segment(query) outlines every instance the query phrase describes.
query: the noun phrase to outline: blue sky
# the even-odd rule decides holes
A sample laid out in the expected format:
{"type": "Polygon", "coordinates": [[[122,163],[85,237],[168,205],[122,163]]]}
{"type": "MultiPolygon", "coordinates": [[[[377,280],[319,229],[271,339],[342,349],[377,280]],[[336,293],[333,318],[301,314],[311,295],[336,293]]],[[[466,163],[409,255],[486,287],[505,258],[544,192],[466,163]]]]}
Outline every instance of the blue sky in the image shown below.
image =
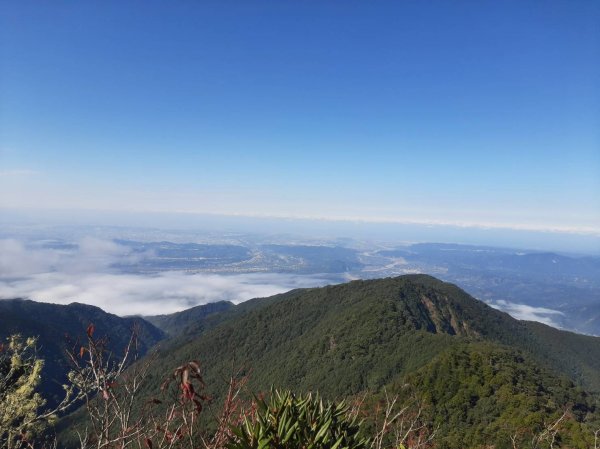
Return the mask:
{"type": "Polygon", "coordinates": [[[181,2],[48,2],[6,1],[0,11],[0,208],[183,212],[445,223],[600,233],[600,3],[595,1],[413,1],[375,2],[339,1],[181,2]]]}

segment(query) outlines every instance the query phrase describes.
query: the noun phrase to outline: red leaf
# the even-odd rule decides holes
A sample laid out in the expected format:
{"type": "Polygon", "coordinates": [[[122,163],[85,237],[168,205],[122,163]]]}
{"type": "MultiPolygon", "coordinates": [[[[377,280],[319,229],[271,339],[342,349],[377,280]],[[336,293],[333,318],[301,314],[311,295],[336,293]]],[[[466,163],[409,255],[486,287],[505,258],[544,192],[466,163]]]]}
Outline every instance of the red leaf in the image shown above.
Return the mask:
{"type": "Polygon", "coordinates": [[[87,329],[87,334],[89,338],[92,338],[92,336],[95,330],[95,328],[94,324],[90,324],[87,329]]]}
{"type": "Polygon", "coordinates": [[[84,354],[86,350],[86,348],[82,346],[80,349],[80,354],[79,352],[80,358],[83,358],[84,354]]]}
{"type": "Polygon", "coordinates": [[[151,440],[148,438],[146,438],[145,441],[145,443],[148,449],[152,449],[153,448],[153,444],[151,440]]]}
{"type": "Polygon", "coordinates": [[[109,399],[109,395],[107,390],[103,390],[102,392],[102,396],[104,400],[108,400],[109,399]]]}
{"type": "Polygon", "coordinates": [[[183,397],[185,399],[193,399],[195,395],[194,386],[190,383],[182,383],[183,397]]]}

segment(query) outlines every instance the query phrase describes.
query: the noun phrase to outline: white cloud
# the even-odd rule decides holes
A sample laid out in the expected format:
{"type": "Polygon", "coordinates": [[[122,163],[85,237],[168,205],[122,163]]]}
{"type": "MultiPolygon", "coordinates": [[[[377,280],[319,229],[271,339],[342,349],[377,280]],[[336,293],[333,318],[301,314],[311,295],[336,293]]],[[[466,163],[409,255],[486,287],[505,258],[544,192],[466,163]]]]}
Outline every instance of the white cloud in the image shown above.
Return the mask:
{"type": "Polygon", "coordinates": [[[118,262],[132,263],[142,258],[145,254],[133,253],[131,249],[125,246],[117,244],[110,240],[100,239],[92,237],[84,237],[78,243],[78,248],[76,254],[64,260],[62,265],[59,269],[59,271],[84,273],[87,272],[92,273],[109,269],[113,263],[118,262]]]}
{"type": "Polygon", "coordinates": [[[4,239],[0,241],[0,279],[27,276],[32,274],[46,272],[52,270],[53,266],[57,264],[60,258],[60,254],[56,251],[41,249],[34,251],[28,250],[22,242],[12,239],[4,239]]]}
{"type": "Polygon", "coordinates": [[[66,304],[73,302],[79,302],[98,306],[107,311],[120,315],[140,314],[145,315],[164,314],[183,310],[196,305],[222,300],[227,300],[237,303],[253,298],[269,296],[299,287],[309,287],[326,284],[325,279],[317,277],[279,274],[254,274],[232,275],[192,274],[170,271],[151,276],[141,275],[101,273],[74,274],[70,273],[47,273],[33,275],[23,279],[8,281],[0,281],[0,298],[24,297],[39,301],[66,304]]]}
{"type": "Polygon", "coordinates": [[[107,311],[120,315],[140,314],[147,315],[172,313],[197,305],[222,300],[227,300],[237,303],[256,297],[269,296],[300,287],[310,287],[327,284],[327,280],[318,276],[283,274],[241,274],[237,275],[189,274],[178,271],[168,271],[153,275],[122,274],[113,271],[110,267],[114,262],[131,261],[140,255],[132,254],[129,248],[110,241],[86,237],[75,248],[51,249],[44,247],[27,246],[16,240],[0,240],[0,299],[22,297],[44,302],[63,304],[78,302],[95,305],[107,311]]]}
{"type": "Polygon", "coordinates": [[[95,272],[108,269],[110,265],[117,261],[133,262],[144,254],[133,254],[130,248],[117,244],[112,241],[88,237],[84,237],[73,247],[55,248],[31,244],[27,245],[17,239],[0,239],[0,279],[23,277],[42,273],[57,272],[75,273],[88,272],[95,272]]]}
{"type": "Polygon", "coordinates": [[[498,300],[490,303],[490,306],[503,311],[509,314],[516,319],[523,320],[540,322],[555,327],[561,327],[557,321],[555,321],[565,314],[557,310],[541,307],[536,307],[524,304],[513,303],[505,300],[498,300]]]}

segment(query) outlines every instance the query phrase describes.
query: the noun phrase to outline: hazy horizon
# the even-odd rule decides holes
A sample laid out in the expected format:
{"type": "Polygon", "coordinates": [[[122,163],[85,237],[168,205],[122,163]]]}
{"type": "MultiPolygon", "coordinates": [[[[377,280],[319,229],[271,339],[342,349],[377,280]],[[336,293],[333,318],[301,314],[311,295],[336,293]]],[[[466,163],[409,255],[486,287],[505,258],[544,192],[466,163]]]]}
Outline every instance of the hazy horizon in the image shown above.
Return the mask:
{"type": "Polygon", "coordinates": [[[212,232],[258,233],[267,235],[286,234],[315,239],[353,238],[401,243],[431,242],[465,244],[576,254],[600,255],[600,234],[593,232],[576,232],[572,230],[532,229],[469,223],[455,224],[429,222],[393,221],[382,221],[351,218],[339,219],[266,216],[182,213],[78,210],[5,209],[0,218],[0,226],[11,227],[16,233],[21,228],[34,227],[44,228],[78,226],[131,227],[169,231],[186,231],[190,237],[195,233],[212,232]]]}

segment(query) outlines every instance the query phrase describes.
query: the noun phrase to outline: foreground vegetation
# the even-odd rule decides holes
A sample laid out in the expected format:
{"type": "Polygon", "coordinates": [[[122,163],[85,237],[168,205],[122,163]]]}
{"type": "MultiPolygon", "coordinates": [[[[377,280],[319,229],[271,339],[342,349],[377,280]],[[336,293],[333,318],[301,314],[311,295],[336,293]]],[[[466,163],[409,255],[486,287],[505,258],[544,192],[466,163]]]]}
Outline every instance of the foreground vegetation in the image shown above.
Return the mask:
{"type": "Polygon", "coordinates": [[[94,338],[94,326],[89,326],[87,345],[81,346],[78,353],[71,353],[74,368],[60,408],[44,410],[45,400],[35,391],[44,362],[35,356],[35,340],[13,336],[0,353],[0,445],[8,449],[67,447],[107,449],[133,447],[149,449],[266,449],[367,449],[484,448],[509,449],[599,448],[600,426],[588,396],[570,382],[556,378],[511,352],[486,344],[467,344],[444,353],[416,373],[405,377],[403,385],[391,385],[392,395],[387,390],[353,396],[341,401],[328,401],[313,393],[296,394],[288,390],[271,389],[268,394],[249,397],[246,393],[248,376],[238,372],[228,380],[226,394],[218,408],[207,393],[199,362],[189,362],[176,368],[163,383],[161,395],[145,398],[142,393],[150,372],[150,361],[135,362],[126,370],[132,356],[133,338],[121,360],[113,360],[104,340],[94,338]],[[83,419],[63,433],[68,437],[56,442],[49,433],[59,413],[78,402],[84,400],[83,419]]]}

